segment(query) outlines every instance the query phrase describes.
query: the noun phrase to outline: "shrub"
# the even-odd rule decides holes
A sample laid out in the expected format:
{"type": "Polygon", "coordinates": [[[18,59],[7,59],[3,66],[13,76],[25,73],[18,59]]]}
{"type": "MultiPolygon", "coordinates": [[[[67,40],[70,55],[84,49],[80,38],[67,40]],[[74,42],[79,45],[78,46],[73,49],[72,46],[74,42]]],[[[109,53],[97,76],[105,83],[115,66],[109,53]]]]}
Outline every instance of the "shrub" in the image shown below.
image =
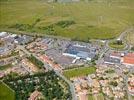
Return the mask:
{"type": "Polygon", "coordinates": [[[75,22],[73,21],[60,21],[55,24],[55,25],[59,26],[63,28],[67,27],[73,24],[75,24],[75,22]]]}
{"type": "Polygon", "coordinates": [[[134,51],[134,46],[130,48],[132,49],[130,50],[134,51]]]}

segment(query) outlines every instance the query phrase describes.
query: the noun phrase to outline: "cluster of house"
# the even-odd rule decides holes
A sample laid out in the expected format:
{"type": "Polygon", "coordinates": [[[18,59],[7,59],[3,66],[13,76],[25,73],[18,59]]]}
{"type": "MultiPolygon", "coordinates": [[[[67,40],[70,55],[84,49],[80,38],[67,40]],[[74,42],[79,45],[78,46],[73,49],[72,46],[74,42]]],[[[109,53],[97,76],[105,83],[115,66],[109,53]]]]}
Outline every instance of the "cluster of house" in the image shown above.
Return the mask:
{"type": "Polygon", "coordinates": [[[39,59],[45,63],[47,64],[44,66],[49,66],[53,67],[54,70],[58,70],[61,71],[61,66],[58,64],[53,61],[55,60],[50,59],[52,58],[48,56],[44,53],[43,54],[41,53],[46,51],[44,50],[47,50],[53,48],[52,46],[51,48],[51,43],[55,41],[49,38],[48,38],[40,39],[42,38],[37,38],[34,42],[30,43],[26,48],[27,49],[31,52],[35,54],[35,55],[39,57],[39,59]]]}
{"type": "Polygon", "coordinates": [[[56,63],[50,58],[44,54],[42,55],[39,54],[38,57],[39,55],[40,60],[46,63],[45,67],[46,66],[50,66],[55,70],[62,72],[62,67],[58,64],[56,63]]]}
{"type": "Polygon", "coordinates": [[[37,39],[33,42],[29,44],[28,45],[26,48],[27,49],[31,52],[33,53],[37,53],[45,50],[48,48],[46,44],[42,41],[40,40],[42,39],[37,38],[39,39],[37,39]]]}
{"type": "Polygon", "coordinates": [[[1,57],[6,56],[10,54],[11,54],[12,50],[16,47],[15,46],[13,43],[13,39],[11,35],[9,35],[5,32],[1,32],[0,35],[0,41],[2,44],[0,47],[0,55],[1,57]]]}
{"type": "Polygon", "coordinates": [[[10,55],[12,51],[16,48],[16,45],[21,44],[25,44],[33,40],[33,37],[25,35],[21,35],[13,34],[6,32],[0,32],[0,42],[1,42],[4,44],[0,46],[0,55],[1,57],[4,56],[10,55]]]}
{"type": "Polygon", "coordinates": [[[90,88],[92,89],[90,90],[92,94],[98,94],[100,91],[100,86],[99,82],[96,78],[96,75],[95,74],[91,74],[90,76],[89,74],[87,78],[89,83],[88,83],[90,88]]]}
{"type": "Polygon", "coordinates": [[[29,73],[29,69],[28,71],[26,66],[25,68],[26,65],[31,66],[30,68],[33,70],[34,70],[32,66],[32,64],[26,63],[25,62],[25,66],[22,62],[24,62],[18,58],[24,58],[21,56],[24,56],[24,53],[22,51],[18,50],[17,46],[20,45],[24,45],[32,41],[33,41],[34,38],[30,36],[26,35],[19,35],[6,32],[0,32],[0,61],[1,65],[0,63],[1,67],[4,67],[6,68],[2,68],[5,70],[1,70],[0,73],[0,77],[3,77],[11,73],[11,72],[18,73],[20,75],[24,75],[29,73]],[[7,67],[7,69],[5,66],[8,66],[8,64],[12,65],[11,67],[7,67]],[[13,62],[12,60],[13,58],[13,62]]]}
{"type": "Polygon", "coordinates": [[[25,69],[27,69],[31,74],[31,72],[35,73],[39,71],[39,69],[32,63],[26,58],[24,58],[24,60],[23,58],[21,62],[24,67],[25,65],[25,69]]]}
{"type": "MultiPolygon", "coordinates": [[[[0,78],[1,78],[11,73],[11,72],[18,73],[16,74],[21,75],[32,74],[40,71],[37,67],[26,58],[25,58],[18,60],[17,58],[14,62],[14,60],[11,62],[10,60],[11,67],[10,65],[7,69],[6,67],[5,69],[0,71],[0,78]]],[[[6,63],[4,63],[4,65],[9,65],[6,63]]]]}
{"type": "Polygon", "coordinates": [[[123,80],[122,76],[121,76],[114,72],[114,69],[110,68],[103,68],[99,67],[96,71],[96,76],[99,78],[97,79],[100,84],[100,85],[102,89],[102,91],[107,97],[112,98],[119,99],[123,99],[125,95],[125,91],[123,90],[125,90],[123,82],[123,80]]]}
{"type": "Polygon", "coordinates": [[[0,39],[5,40],[7,40],[5,41],[11,43],[22,44],[23,45],[28,43],[34,39],[32,36],[24,35],[19,35],[6,32],[0,32],[0,39]]]}
{"type": "Polygon", "coordinates": [[[116,52],[112,52],[114,53],[110,53],[110,54],[105,56],[104,59],[104,63],[107,64],[113,64],[111,65],[118,64],[116,65],[122,64],[126,66],[134,66],[134,53],[124,53],[116,52]]]}
{"type": "Polygon", "coordinates": [[[78,100],[88,100],[88,87],[89,89],[88,83],[86,77],[80,77],[76,78],[73,78],[71,79],[73,82],[75,89],[75,93],[78,100]]]}
{"type": "Polygon", "coordinates": [[[0,78],[4,78],[2,77],[6,76],[11,73],[11,72],[16,73],[19,75],[25,75],[29,73],[26,69],[21,63],[21,60],[20,62],[18,58],[6,58],[8,59],[0,60],[0,63],[1,67],[6,67],[6,66],[8,67],[3,69],[5,70],[0,70],[0,78]]]}
{"type": "MultiPolygon", "coordinates": [[[[76,97],[80,100],[88,100],[88,95],[92,95],[95,96],[100,94],[101,93],[105,95],[105,97],[110,98],[108,99],[112,98],[117,99],[121,99],[123,100],[125,97],[126,93],[125,89],[126,90],[124,86],[124,81],[122,77],[122,76],[119,75],[115,72],[114,71],[114,69],[106,67],[104,68],[100,67],[96,69],[96,73],[95,74],[91,74],[87,76],[78,77],[72,78],[71,79],[73,82],[75,89],[76,97]],[[110,70],[113,70],[113,71],[110,72],[110,70]]],[[[133,82],[131,78],[130,81],[131,79],[130,85],[133,82]]]]}
{"type": "Polygon", "coordinates": [[[131,95],[134,96],[134,75],[132,74],[131,73],[128,77],[128,81],[127,79],[128,83],[128,90],[131,95]]]}

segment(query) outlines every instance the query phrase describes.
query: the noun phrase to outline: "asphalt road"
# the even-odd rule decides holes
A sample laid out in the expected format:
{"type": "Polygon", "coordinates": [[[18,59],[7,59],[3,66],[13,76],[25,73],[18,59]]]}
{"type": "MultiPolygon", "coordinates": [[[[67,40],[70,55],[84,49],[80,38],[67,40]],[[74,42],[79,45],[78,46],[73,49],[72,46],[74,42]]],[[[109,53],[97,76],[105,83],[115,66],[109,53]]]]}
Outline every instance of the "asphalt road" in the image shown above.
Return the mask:
{"type": "Polygon", "coordinates": [[[126,34],[134,29],[133,27],[131,27],[129,28],[120,34],[120,36],[116,39],[121,40],[123,41],[124,37],[126,34]]]}
{"type": "MultiPolygon", "coordinates": [[[[126,40],[125,42],[124,38],[128,32],[131,32],[134,28],[132,27],[129,28],[125,30],[125,31],[121,33],[117,39],[117,40],[121,40],[124,41],[125,45],[124,49],[122,50],[124,51],[128,51],[130,49],[130,45],[126,43],[126,40]]],[[[110,40],[107,40],[105,45],[107,49],[108,48],[111,49],[113,48],[109,47],[109,42],[113,40],[114,39],[110,40]]]]}

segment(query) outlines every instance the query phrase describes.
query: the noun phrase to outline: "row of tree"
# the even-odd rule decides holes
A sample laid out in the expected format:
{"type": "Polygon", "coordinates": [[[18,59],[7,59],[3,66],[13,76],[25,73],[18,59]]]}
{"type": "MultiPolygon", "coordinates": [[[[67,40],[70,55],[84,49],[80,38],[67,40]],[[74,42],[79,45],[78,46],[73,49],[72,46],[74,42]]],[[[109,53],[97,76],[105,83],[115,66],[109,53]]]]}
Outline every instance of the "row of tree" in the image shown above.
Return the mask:
{"type": "Polygon", "coordinates": [[[44,67],[44,66],[43,62],[42,62],[32,55],[31,56],[27,58],[36,66],[40,69],[44,67]]]}

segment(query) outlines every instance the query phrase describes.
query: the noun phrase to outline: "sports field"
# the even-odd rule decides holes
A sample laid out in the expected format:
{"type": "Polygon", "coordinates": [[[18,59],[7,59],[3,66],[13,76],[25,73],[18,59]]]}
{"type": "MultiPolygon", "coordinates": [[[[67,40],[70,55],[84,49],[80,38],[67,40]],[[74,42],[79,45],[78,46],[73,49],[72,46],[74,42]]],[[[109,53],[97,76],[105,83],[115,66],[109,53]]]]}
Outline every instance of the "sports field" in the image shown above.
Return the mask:
{"type": "Polygon", "coordinates": [[[63,73],[65,77],[70,78],[75,77],[84,76],[89,74],[93,74],[96,70],[96,68],[94,67],[81,67],[79,68],[70,69],[65,71],[63,72],[65,73],[63,73]]]}
{"type": "Polygon", "coordinates": [[[0,100],[15,100],[15,94],[13,90],[12,90],[7,86],[6,85],[6,84],[0,81],[0,100]]]}
{"type": "Polygon", "coordinates": [[[88,2],[80,1],[82,2],[72,3],[49,3],[45,2],[48,0],[0,0],[0,30],[3,31],[7,31],[24,32],[22,33],[30,32],[27,34],[35,34],[37,33],[43,35],[45,34],[50,35],[61,36],[71,38],[77,40],[87,40],[91,38],[98,38],[100,39],[113,38],[120,34],[123,31],[130,26],[134,25],[134,0],[91,0],[88,2]]]}

